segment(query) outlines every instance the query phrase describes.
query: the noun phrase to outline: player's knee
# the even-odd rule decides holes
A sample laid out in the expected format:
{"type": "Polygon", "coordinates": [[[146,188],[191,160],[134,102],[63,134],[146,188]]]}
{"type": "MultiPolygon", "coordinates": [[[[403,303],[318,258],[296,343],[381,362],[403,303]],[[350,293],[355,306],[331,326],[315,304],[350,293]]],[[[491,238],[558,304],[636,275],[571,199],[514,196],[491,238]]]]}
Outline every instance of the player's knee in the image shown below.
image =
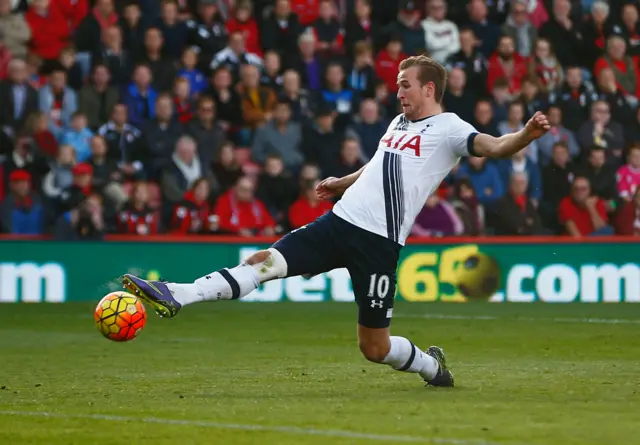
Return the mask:
{"type": "Polygon", "coordinates": [[[388,342],[383,342],[365,341],[361,339],[359,342],[359,347],[361,352],[365,358],[369,361],[376,363],[382,363],[384,359],[385,359],[389,352],[389,346],[388,342]]]}
{"type": "Polygon", "coordinates": [[[287,263],[283,255],[278,251],[276,249],[270,248],[271,249],[258,251],[245,260],[245,263],[253,267],[258,275],[261,282],[268,281],[277,278],[281,278],[287,276],[287,263]]]}

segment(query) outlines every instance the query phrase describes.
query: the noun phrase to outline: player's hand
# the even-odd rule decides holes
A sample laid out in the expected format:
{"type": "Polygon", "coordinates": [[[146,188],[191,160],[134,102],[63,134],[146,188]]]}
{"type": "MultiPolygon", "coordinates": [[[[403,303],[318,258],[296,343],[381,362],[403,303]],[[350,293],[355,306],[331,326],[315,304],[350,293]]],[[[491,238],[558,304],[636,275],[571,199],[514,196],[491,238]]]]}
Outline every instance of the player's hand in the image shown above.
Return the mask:
{"type": "Polygon", "coordinates": [[[316,187],[316,193],[319,199],[323,200],[332,198],[341,195],[346,189],[346,188],[340,178],[332,177],[328,177],[319,183],[316,187]]]}
{"type": "Polygon", "coordinates": [[[546,116],[542,113],[538,111],[530,119],[525,126],[525,130],[526,134],[532,138],[532,140],[538,139],[540,137],[550,130],[551,127],[546,116]]]}

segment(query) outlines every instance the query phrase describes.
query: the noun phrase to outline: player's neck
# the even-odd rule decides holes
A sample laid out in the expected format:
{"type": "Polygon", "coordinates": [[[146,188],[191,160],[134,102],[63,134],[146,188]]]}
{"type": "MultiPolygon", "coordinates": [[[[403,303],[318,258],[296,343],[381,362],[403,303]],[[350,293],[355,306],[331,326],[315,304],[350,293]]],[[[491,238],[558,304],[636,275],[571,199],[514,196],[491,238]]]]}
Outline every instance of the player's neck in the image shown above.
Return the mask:
{"type": "Polygon", "coordinates": [[[437,104],[427,107],[423,108],[421,112],[416,115],[412,116],[406,116],[410,121],[415,122],[420,121],[432,116],[439,114],[443,112],[441,105],[437,104]]]}

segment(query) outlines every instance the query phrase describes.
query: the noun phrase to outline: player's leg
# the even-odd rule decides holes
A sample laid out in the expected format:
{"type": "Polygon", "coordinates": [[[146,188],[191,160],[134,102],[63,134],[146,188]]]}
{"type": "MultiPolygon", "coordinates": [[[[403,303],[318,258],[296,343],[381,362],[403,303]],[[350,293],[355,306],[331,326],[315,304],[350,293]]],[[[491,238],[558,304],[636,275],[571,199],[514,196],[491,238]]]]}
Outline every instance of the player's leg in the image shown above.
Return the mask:
{"type": "Polygon", "coordinates": [[[395,370],[417,374],[431,386],[453,386],[453,377],[447,367],[443,351],[438,346],[433,346],[423,351],[406,338],[398,336],[391,336],[389,328],[393,310],[396,287],[396,268],[398,251],[384,246],[382,242],[376,246],[371,241],[351,260],[348,268],[351,276],[356,300],[359,308],[358,325],[358,342],[360,350],[367,360],[377,363],[389,365],[395,370]]]}
{"type": "Polygon", "coordinates": [[[152,306],[162,317],[173,317],[185,305],[203,301],[210,301],[238,299],[248,295],[262,283],[275,279],[305,274],[316,274],[338,267],[335,251],[332,247],[333,234],[330,233],[332,226],[331,220],[325,216],[306,227],[290,233],[278,241],[269,249],[258,251],[235,267],[220,269],[197,279],[192,283],[171,283],[146,280],[127,274],[122,277],[123,286],[140,297],[152,306]]]}

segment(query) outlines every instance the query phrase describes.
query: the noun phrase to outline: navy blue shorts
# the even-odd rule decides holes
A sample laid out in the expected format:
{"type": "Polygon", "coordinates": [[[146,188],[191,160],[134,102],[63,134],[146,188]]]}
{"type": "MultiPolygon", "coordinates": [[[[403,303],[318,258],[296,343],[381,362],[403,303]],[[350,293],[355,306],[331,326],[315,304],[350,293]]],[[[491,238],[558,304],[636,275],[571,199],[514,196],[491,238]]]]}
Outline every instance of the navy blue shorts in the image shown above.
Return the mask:
{"type": "Polygon", "coordinates": [[[400,250],[402,246],[391,240],[360,228],[329,212],[312,223],[288,234],[273,245],[286,259],[288,267],[287,276],[314,275],[338,268],[346,268],[350,274],[356,301],[359,308],[358,324],[370,328],[384,328],[390,325],[392,311],[396,289],[396,271],[400,250]]]}

